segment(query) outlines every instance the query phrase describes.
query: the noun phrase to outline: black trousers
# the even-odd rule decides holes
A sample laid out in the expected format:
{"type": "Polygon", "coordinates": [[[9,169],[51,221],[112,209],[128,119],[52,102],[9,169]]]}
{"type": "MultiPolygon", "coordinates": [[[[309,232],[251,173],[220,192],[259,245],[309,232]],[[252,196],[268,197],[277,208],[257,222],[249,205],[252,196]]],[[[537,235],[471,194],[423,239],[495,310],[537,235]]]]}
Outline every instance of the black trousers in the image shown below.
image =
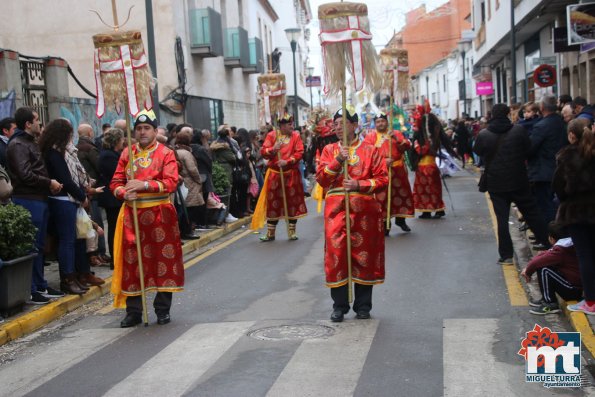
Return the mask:
{"type": "MultiPolygon", "coordinates": [[[[371,311],[372,307],[372,295],[373,285],[363,285],[354,283],[354,296],[353,309],[355,312],[362,311],[371,311]]],[[[348,289],[347,285],[330,289],[331,296],[334,302],[333,309],[342,309],[346,313],[349,311],[350,307],[348,299],[348,289]]]]}
{"type": "Polygon", "coordinates": [[[108,225],[107,224],[108,230],[108,241],[109,253],[113,258],[114,252],[114,237],[118,215],[119,215],[120,207],[105,207],[106,217],[108,225]]]}
{"type": "Polygon", "coordinates": [[[547,231],[547,225],[537,205],[528,185],[527,187],[516,191],[506,192],[489,192],[490,198],[492,202],[497,221],[498,237],[498,249],[500,257],[505,259],[513,257],[513,246],[509,230],[509,219],[511,203],[515,203],[522,214],[525,220],[535,235],[538,242],[543,244],[549,246],[547,231]]]}
{"type": "Polygon", "coordinates": [[[580,300],[582,293],[581,289],[572,285],[559,273],[553,269],[546,267],[537,270],[537,277],[542,294],[545,302],[552,303],[556,302],[556,293],[566,300],[580,300]]]}
{"type": "MultiPolygon", "coordinates": [[[[172,292],[157,292],[157,293],[153,302],[154,309],[156,314],[168,314],[172,303],[172,292]]],[[[142,314],[142,298],[139,294],[139,296],[128,296],[126,300],[126,313],[135,313],[142,314]]]]}

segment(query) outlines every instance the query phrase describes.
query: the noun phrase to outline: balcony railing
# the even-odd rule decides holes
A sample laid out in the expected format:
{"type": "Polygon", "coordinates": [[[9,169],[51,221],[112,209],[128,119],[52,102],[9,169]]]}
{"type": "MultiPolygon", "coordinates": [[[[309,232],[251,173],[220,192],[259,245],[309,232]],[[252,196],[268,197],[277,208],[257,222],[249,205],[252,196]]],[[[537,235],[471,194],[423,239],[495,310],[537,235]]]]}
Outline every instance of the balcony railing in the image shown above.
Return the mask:
{"type": "Polygon", "coordinates": [[[486,27],[485,22],[482,22],[482,23],[477,33],[476,37],[474,41],[475,48],[476,50],[480,48],[484,43],[486,39],[486,27]]]}
{"type": "Polygon", "coordinates": [[[222,25],[221,20],[221,15],[212,8],[206,8],[202,9],[189,9],[190,39],[191,53],[203,57],[217,57],[223,55],[222,25]]]}
{"type": "Polygon", "coordinates": [[[224,44],[224,65],[231,68],[240,67],[245,68],[249,67],[249,48],[247,31],[239,26],[234,28],[229,28],[225,29],[224,34],[225,39],[224,44]]]}
{"type": "Polygon", "coordinates": [[[256,37],[249,39],[249,65],[247,68],[243,68],[243,73],[264,73],[264,67],[263,48],[262,43],[260,39],[256,37]]]}

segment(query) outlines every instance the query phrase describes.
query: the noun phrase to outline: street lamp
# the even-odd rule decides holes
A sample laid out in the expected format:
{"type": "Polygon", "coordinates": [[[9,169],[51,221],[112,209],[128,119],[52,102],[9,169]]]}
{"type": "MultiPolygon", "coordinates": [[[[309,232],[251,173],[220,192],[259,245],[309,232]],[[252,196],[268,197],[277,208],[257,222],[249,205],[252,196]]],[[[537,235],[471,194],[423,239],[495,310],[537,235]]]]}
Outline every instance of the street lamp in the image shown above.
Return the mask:
{"type": "Polygon", "coordinates": [[[467,109],[467,103],[466,84],[465,61],[466,53],[469,48],[470,41],[460,40],[457,45],[462,58],[463,75],[462,82],[463,80],[462,89],[462,93],[464,109],[464,114],[466,115],[468,114],[467,109]]]}
{"type": "Polygon", "coordinates": [[[314,67],[308,67],[306,68],[308,75],[309,80],[310,98],[310,104],[311,110],[313,107],[312,88],[312,76],[314,71],[314,67]]]}
{"type": "Polygon", "coordinates": [[[288,39],[290,43],[293,56],[293,64],[294,86],[294,101],[293,105],[294,109],[294,122],[297,122],[298,114],[298,108],[297,81],[296,56],[297,42],[300,36],[301,32],[301,28],[289,28],[285,30],[288,39]]]}

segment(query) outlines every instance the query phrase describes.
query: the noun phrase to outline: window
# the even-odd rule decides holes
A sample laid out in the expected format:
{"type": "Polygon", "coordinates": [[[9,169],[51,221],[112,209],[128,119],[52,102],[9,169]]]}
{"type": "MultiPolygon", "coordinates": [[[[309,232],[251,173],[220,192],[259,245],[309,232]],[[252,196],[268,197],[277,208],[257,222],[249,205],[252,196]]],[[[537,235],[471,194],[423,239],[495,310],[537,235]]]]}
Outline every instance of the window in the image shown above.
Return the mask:
{"type": "Polygon", "coordinates": [[[444,73],[443,78],[443,91],[445,92],[447,91],[446,84],[446,76],[444,73]]]}
{"type": "Polygon", "coordinates": [[[487,17],[489,21],[491,18],[491,0],[488,0],[487,7],[487,17]]]}
{"type": "Polygon", "coordinates": [[[238,0],[238,8],[239,26],[242,27],[243,27],[243,2],[242,0],[238,0]]]}

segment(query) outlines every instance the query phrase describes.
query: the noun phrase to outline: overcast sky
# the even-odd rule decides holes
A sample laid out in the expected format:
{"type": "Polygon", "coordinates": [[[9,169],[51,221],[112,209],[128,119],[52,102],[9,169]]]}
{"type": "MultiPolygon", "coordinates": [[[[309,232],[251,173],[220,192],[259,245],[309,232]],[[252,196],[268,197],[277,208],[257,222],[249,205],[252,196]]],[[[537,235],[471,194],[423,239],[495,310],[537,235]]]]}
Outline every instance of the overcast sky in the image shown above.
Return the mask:
{"type": "MultiPolygon", "coordinates": [[[[373,42],[379,49],[384,47],[391,38],[394,32],[399,31],[403,26],[405,22],[405,13],[425,3],[428,12],[447,2],[447,0],[409,0],[405,1],[393,0],[373,0],[364,2],[368,4],[368,15],[373,36],[373,42]]],[[[319,26],[317,17],[319,4],[329,3],[329,0],[310,0],[310,4],[312,12],[313,18],[309,26],[311,33],[311,38],[309,42],[310,52],[309,56],[310,60],[310,65],[315,67],[314,75],[322,75],[321,54],[320,42],[318,38],[319,30],[319,26]]]]}

